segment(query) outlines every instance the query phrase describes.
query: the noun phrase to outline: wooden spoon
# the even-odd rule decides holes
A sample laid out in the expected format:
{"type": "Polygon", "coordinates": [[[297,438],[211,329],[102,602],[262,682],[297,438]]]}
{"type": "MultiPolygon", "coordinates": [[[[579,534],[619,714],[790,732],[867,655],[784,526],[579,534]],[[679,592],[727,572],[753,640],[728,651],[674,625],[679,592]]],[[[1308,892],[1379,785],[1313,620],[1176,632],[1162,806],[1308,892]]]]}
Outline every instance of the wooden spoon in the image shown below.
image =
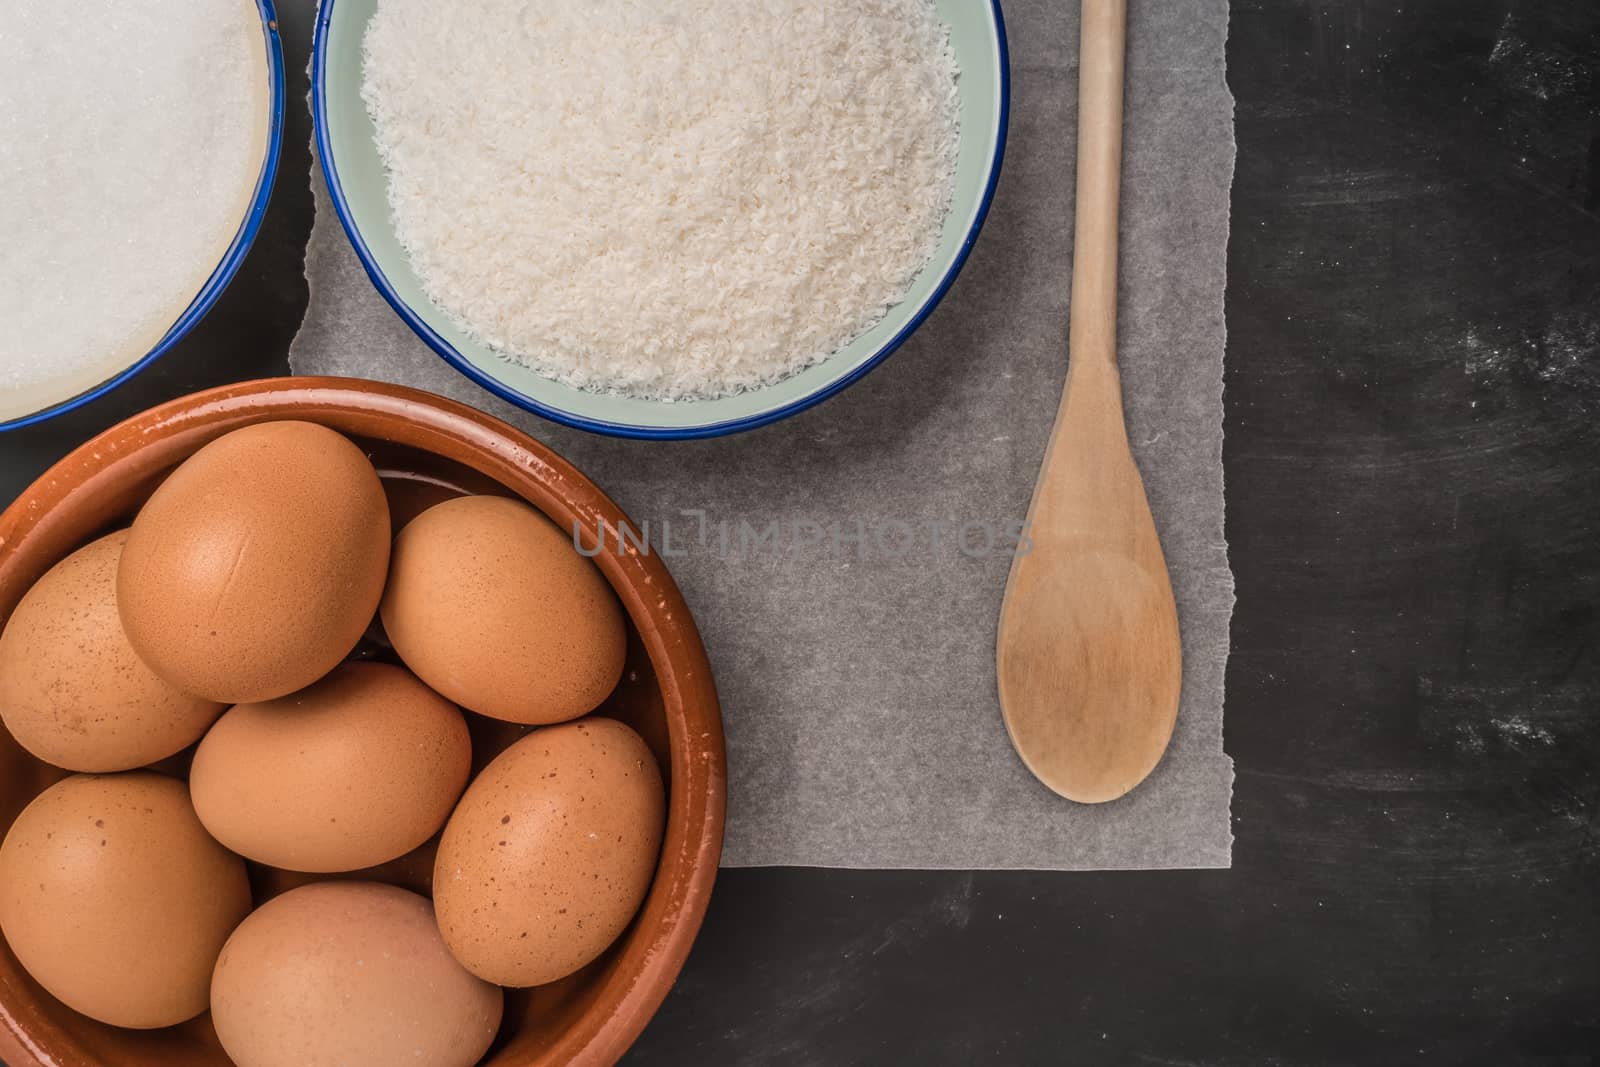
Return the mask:
{"type": "Polygon", "coordinates": [[[1032,549],[1013,560],[999,623],[997,654],[999,695],[1006,727],[1023,762],[1046,786],[1072,800],[1091,803],[1119,798],[1140,783],[1158,763],[1174,729],[1181,683],[1181,649],[1174,599],[1156,529],[1127,438],[1116,358],[1117,252],[1126,0],[1085,0],[1082,6],[1075,254],[1071,305],[1070,364],[1064,393],[1027,518],[1032,549]]]}

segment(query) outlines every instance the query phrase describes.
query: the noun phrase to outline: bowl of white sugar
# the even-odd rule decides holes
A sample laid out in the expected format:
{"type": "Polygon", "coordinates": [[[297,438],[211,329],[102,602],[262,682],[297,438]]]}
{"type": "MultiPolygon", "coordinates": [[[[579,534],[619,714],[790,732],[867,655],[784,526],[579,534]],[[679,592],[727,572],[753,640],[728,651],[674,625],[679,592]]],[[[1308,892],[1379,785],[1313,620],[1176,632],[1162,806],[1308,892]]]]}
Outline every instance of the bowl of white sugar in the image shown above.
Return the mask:
{"type": "Polygon", "coordinates": [[[31,424],[85,404],[120,384],[166,352],[204,316],[236,273],[262,221],[276,169],[284,104],[282,54],[271,0],[7,1],[0,43],[0,231],[5,247],[0,273],[0,431],[31,424]]]}
{"type": "Polygon", "coordinates": [[[375,287],[424,342],[467,377],[504,399],[557,421],[606,434],[655,438],[711,436],[757,427],[810,407],[856,381],[903,343],[949,289],[978,235],[997,184],[1006,135],[1010,75],[999,0],[650,0],[478,0],[467,6],[427,0],[322,0],[313,55],[312,100],[318,151],[333,206],[375,287]]]}

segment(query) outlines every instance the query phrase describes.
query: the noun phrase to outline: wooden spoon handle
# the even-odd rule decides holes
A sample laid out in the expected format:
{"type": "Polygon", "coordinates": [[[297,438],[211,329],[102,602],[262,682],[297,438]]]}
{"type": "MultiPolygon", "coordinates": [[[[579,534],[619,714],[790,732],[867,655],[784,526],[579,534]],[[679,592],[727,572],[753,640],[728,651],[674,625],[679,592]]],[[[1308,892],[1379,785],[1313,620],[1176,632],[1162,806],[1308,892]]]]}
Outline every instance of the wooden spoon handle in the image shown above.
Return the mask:
{"type": "Polygon", "coordinates": [[[1116,363],[1118,240],[1126,20],[1126,0],[1083,0],[1081,26],[1076,212],[1071,310],[1070,347],[1074,369],[1089,360],[1116,363]]]}

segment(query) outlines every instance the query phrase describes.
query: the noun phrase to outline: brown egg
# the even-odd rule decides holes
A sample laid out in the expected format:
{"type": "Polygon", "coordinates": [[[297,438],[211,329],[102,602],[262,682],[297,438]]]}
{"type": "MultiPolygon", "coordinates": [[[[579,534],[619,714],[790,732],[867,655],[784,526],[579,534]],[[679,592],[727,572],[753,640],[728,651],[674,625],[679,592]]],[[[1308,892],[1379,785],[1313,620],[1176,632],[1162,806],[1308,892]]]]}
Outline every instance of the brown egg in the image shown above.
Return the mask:
{"type": "Polygon", "coordinates": [[[123,630],[116,602],[116,574],[127,531],[119,531],[83,547],[51,568],[21,599],[0,636],[0,718],[17,742],[41,760],[70,770],[104,772],[140,767],[168,757],[196,741],[220,712],[222,705],[185,694],[157,676],[136,655],[123,630]]]}
{"type": "Polygon", "coordinates": [[[497,497],[461,497],[433,506],[406,525],[396,539],[381,614],[388,637],[403,660],[426,683],[461,706],[492,717],[518,723],[543,724],[570,720],[595,708],[616,686],[624,664],[625,634],[621,607],[600,572],[574,549],[571,537],[523,502],[497,497]]]}
{"type": "Polygon", "coordinates": [[[540,985],[569,975],[600,955],[624,930],[645,899],[656,866],[663,830],[665,800],[661,772],[643,740],[627,726],[608,719],[592,719],[539,730],[511,746],[483,770],[467,791],[446,826],[435,861],[434,900],[445,942],[468,970],[486,980],[513,987],[540,985]]]}
{"type": "Polygon", "coordinates": [[[45,790],[17,817],[0,848],[0,929],[21,964],[43,987],[74,1010],[109,1024],[140,1029],[171,1026],[206,1010],[212,969],[225,940],[251,908],[245,863],[225,850],[206,833],[192,809],[184,783],[148,771],[115,775],[70,777],[45,790]]]}
{"type": "Polygon", "coordinates": [[[183,690],[227,703],[263,701],[301,689],[330,671],[352,650],[373,617],[386,575],[390,533],[387,503],[377,474],[360,449],[336,432],[308,422],[261,423],[228,433],[198,451],[172,473],[143,507],[133,524],[119,568],[118,595],[121,617],[133,647],[155,672],[183,690]]]}
{"type": "Polygon", "coordinates": [[[428,900],[406,890],[370,882],[322,882],[295,889],[266,903],[239,926],[218,958],[211,996],[212,1020],[225,1051],[238,1067],[392,1067],[410,1063],[441,1067],[471,1067],[494,1040],[502,1015],[502,990],[469,975],[444,947],[428,900]]]}
{"type": "Polygon", "coordinates": [[[417,848],[440,829],[466,784],[471,766],[471,741],[461,712],[400,667],[377,663],[348,663],[306,690],[270,702],[238,705],[223,715],[198,747],[190,772],[190,787],[197,813],[211,834],[234,852],[275,867],[308,872],[352,871],[386,862],[417,848]]]}

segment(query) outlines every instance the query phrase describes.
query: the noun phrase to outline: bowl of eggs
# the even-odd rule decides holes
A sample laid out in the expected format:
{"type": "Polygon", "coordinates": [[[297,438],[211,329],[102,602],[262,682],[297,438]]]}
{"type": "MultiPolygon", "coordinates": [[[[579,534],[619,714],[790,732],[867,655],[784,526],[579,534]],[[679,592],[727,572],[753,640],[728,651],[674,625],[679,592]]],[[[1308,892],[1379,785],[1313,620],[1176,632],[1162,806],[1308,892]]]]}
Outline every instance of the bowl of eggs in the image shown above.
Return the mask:
{"type": "Polygon", "coordinates": [[[708,663],[691,615],[659,556],[623,547],[623,513],[566,461],[499,421],[431,394],[367,382],[299,377],[224,387],[165,404],[109,430],[60,461],[0,516],[0,1059],[11,1067],[115,1064],[263,1067],[339,1064],[519,1067],[614,1063],[643,1029],[681,969],[705,911],[720,858],[726,784],[720,713],[708,663]]]}

